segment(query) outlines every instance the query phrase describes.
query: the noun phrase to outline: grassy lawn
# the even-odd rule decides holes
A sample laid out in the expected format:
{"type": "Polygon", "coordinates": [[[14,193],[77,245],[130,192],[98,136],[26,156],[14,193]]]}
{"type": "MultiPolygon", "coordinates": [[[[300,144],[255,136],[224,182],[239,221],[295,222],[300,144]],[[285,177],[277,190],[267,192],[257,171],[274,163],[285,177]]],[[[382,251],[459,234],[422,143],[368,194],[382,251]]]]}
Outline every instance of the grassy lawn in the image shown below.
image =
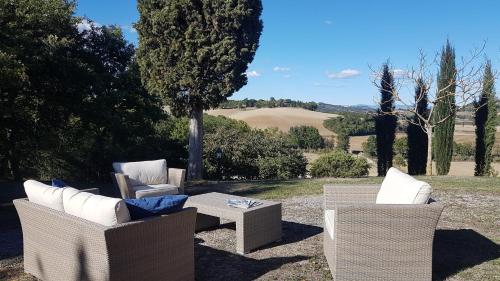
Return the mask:
{"type": "MultiPolygon", "coordinates": [[[[195,194],[210,191],[218,191],[237,195],[248,196],[264,199],[279,199],[297,196],[312,195],[319,195],[323,193],[323,184],[343,184],[348,185],[371,184],[381,184],[383,178],[379,177],[368,177],[364,178],[348,178],[344,179],[340,178],[320,179],[288,180],[280,181],[252,181],[232,182],[210,183],[189,187],[187,191],[195,194]]],[[[500,178],[482,177],[462,177],[440,176],[423,176],[417,178],[427,182],[432,186],[435,191],[452,191],[456,190],[461,192],[484,193],[500,195],[500,178]]]]}

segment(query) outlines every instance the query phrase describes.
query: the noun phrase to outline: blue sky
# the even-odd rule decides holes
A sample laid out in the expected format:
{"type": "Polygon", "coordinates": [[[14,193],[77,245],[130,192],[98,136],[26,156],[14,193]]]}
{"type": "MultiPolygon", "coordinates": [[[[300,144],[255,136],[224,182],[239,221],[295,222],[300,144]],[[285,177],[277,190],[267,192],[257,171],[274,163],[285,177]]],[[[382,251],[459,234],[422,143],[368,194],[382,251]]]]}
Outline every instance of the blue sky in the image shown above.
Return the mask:
{"type": "MultiPolygon", "coordinates": [[[[457,56],[466,56],[473,48],[482,46],[486,40],[485,52],[497,69],[500,64],[500,0],[442,0],[438,1],[426,0],[401,1],[395,0],[378,1],[302,0],[263,0],[263,13],[264,29],[256,56],[249,68],[249,80],[247,85],[233,95],[234,99],[253,98],[287,98],[336,104],[374,104],[378,92],[371,82],[372,71],[369,66],[377,68],[389,58],[394,69],[407,69],[417,64],[420,49],[432,57],[439,51],[447,38],[455,45],[457,56]]],[[[137,44],[137,34],[131,27],[138,18],[135,0],[79,0],[77,10],[77,15],[86,16],[100,24],[115,24],[123,27],[126,38],[137,44]]]]}

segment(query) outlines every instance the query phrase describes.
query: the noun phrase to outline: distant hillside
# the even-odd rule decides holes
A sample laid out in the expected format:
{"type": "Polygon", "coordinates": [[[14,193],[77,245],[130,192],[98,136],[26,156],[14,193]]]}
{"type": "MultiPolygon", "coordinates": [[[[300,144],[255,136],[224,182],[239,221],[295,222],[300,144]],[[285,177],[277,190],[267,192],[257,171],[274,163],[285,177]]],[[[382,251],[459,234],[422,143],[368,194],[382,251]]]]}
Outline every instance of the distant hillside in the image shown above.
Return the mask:
{"type": "Polygon", "coordinates": [[[332,113],[353,112],[362,113],[369,112],[373,112],[377,111],[375,106],[365,105],[355,105],[347,106],[339,105],[335,105],[324,103],[318,103],[318,105],[316,111],[327,113],[332,113]]]}
{"type": "Polygon", "coordinates": [[[324,120],[335,117],[339,115],[306,110],[301,108],[283,107],[278,107],[274,108],[248,108],[220,109],[210,110],[205,113],[216,116],[221,115],[230,118],[243,121],[249,124],[251,127],[263,129],[268,128],[277,128],[286,133],[292,126],[308,125],[317,128],[322,136],[331,136],[335,134],[324,127],[323,124],[324,120]]]}

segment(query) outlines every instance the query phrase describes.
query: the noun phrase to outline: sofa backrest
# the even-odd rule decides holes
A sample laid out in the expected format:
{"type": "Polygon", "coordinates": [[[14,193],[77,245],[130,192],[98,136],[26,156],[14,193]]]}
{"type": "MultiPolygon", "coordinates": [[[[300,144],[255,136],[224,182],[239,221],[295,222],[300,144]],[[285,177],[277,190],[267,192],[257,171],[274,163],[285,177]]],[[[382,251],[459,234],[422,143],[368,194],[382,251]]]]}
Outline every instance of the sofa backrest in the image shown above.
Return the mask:
{"type": "Polygon", "coordinates": [[[130,184],[133,186],[147,185],[158,184],[164,184],[168,183],[167,164],[165,158],[160,160],[147,161],[133,162],[117,162],[113,163],[113,168],[116,173],[120,173],[124,174],[128,176],[130,180],[130,184]]]}

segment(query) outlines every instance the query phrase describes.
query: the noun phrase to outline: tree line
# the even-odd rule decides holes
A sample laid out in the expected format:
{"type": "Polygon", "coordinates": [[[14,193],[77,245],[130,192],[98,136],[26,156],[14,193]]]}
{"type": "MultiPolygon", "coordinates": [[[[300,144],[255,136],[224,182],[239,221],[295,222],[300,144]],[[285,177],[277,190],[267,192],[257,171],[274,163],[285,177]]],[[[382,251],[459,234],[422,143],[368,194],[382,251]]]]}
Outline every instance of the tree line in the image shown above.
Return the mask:
{"type": "Polygon", "coordinates": [[[449,173],[451,161],[453,156],[455,121],[457,111],[469,107],[472,102],[474,113],[474,123],[476,127],[475,168],[475,176],[493,175],[492,164],[493,159],[492,152],[495,140],[496,127],[498,123],[494,83],[496,75],[492,69],[491,61],[487,59],[484,63],[478,65],[477,60],[483,49],[472,53],[471,58],[461,60],[458,66],[455,60],[455,49],[448,40],[441,52],[435,94],[430,94],[433,84],[433,76],[426,61],[425,55],[421,54],[419,69],[409,71],[403,79],[396,80],[388,62],[384,64],[380,73],[374,75],[378,81],[374,81],[380,91],[381,96],[376,118],[376,143],[378,172],[379,176],[384,176],[393,163],[395,135],[398,117],[405,119],[408,123],[407,131],[408,139],[408,172],[413,175],[432,174],[432,161],[436,161],[436,170],[438,175],[445,175],[449,173]],[[409,81],[414,84],[414,99],[410,102],[405,101],[399,91],[401,84],[409,81]],[[405,105],[402,110],[395,110],[396,101],[405,105]]]}
{"type": "Polygon", "coordinates": [[[315,111],[318,109],[318,103],[314,102],[305,102],[288,99],[276,99],[272,96],[269,100],[259,99],[248,99],[246,98],[242,100],[228,100],[221,103],[219,107],[227,109],[238,108],[249,108],[251,107],[260,108],[290,107],[303,108],[308,110],[315,111]]]}

